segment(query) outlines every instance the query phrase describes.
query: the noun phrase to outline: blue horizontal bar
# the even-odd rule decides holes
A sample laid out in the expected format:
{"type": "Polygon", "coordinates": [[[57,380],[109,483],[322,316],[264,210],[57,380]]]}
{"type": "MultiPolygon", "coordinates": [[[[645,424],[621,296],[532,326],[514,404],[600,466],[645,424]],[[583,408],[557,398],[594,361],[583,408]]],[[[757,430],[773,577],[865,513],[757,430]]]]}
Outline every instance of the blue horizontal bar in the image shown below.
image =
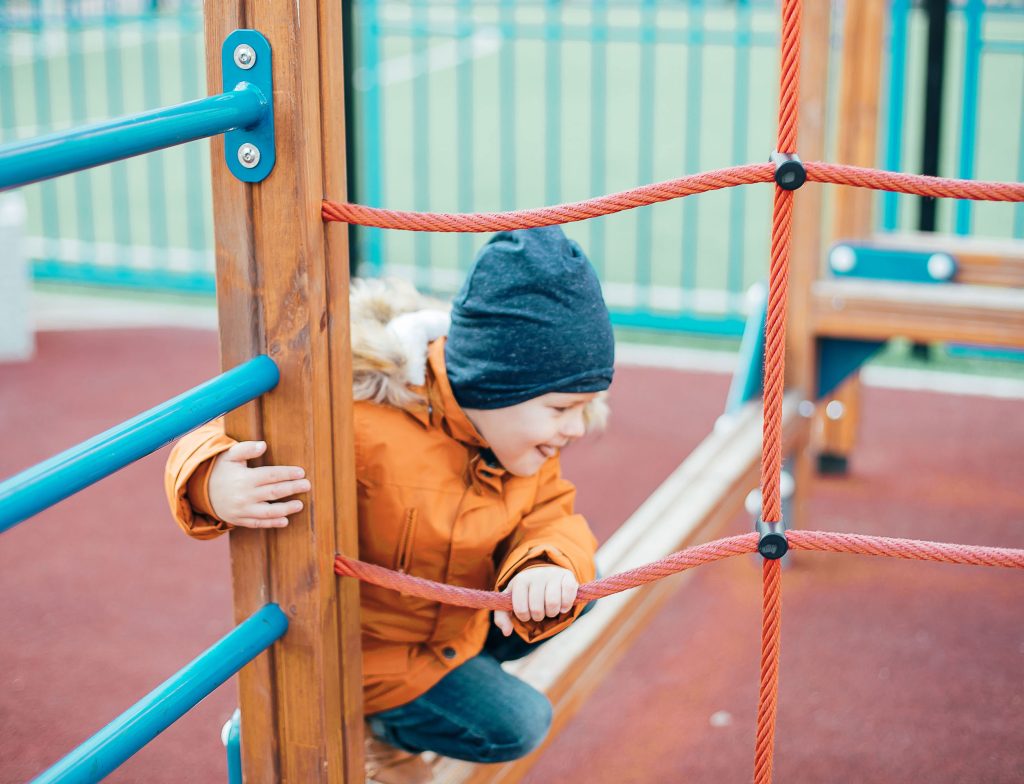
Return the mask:
{"type": "MultiPolygon", "coordinates": [[[[700,41],[696,45],[723,46],[743,45],[766,48],[778,46],[779,33],[755,31],[742,35],[736,32],[693,28],[671,28],[659,26],[648,31],[638,26],[625,27],[609,27],[600,31],[601,41],[615,43],[662,43],[695,45],[694,37],[699,35],[700,41]]],[[[458,27],[446,24],[416,25],[396,22],[379,26],[380,37],[437,38],[461,38],[463,34],[458,27]]],[[[598,39],[594,27],[567,23],[559,27],[558,40],[591,43],[598,39]]],[[[543,24],[519,23],[512,28],[515,36],[513,43],[525,40],[548,40],[547,28],[543,24]]]]}
{"type": "Polygon", "coordinates": [[[677,315],[662,314],[652,311],[638,310],[610,309],[612,325],[658,331],[682,332],[725,337],[739,337],[743,334],[746,321],[744,317],[739,315],[714,315],[694,313],[681,313],[677,315]]]}
{"type": "Polygon", "coordinates": [[[269,357],[262,355],[229,371],[0,483],[0,533],[150,453],[202,424],[255,398],[273,388],[280,378],[277,366],[269,357]]]}
{"type": "Polygon", "coordinates": [[[276,604],[268,604],[87,741],[33,780],[32,784],[85,784],[99,781],[119,766],[284,634],[288,627],[288,619],[276,604]]]}
{"type": "Polygon", "coordinates": [[[214,295],[216,286],[215,275],[212,269],[189,272],[166,269],[139,269],[127,266],[116,266],[94,263],[65,262],[52,259],[32,259],[31,264],[32,276],[35,281],[49,281],[131,289],[196,293],[214,295]]]}
{"type": "Polygon", "coordinates": [[[0,190],[21,186],[92,167],[256,124],[267,109],[267,97],[253,85],[242,83],[232,91],[190,102],[31,139],[0,146],[0,190]]]}

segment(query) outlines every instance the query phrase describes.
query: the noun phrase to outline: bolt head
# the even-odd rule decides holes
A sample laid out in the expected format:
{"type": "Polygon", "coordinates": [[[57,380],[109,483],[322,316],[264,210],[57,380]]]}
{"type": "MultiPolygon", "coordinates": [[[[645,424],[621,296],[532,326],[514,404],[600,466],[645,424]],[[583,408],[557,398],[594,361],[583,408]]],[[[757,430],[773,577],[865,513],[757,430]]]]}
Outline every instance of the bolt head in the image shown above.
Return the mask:
{"type": "Polygon", "coordinates": [[[235,63],[239,68],[247,70],[252,68],[255,64],[256,60],[256,55],[254,49],[250,46],[246,44],[240,44],[235,49],[233,55],[233,59],[235,63]]]}
{"type": "Polygon", "coordinates": [[[952,278],[956,270],[956,265],[954,260],[949,254],[943,253],[935,253],[927,260],[927,270],[931,278],[937,281],[947,281],[952,278]]]}
{"type": "Polygon", "coordinates": [[[260,158],[260,151],[256,146],[250,143],[245,143],[239,147],[237,155],[239,163],[244,167],[249,169],[254,168],[259,164],[260,158]]]}
{"type": "Polygon", "coordinates": [[[832,269],[836,272],[841,274],[851,272],[856,265],[856,255],[854,250],[850,246],[844,245],[838,245],[832,249],[829,255],[829,262],[832,269]]]}

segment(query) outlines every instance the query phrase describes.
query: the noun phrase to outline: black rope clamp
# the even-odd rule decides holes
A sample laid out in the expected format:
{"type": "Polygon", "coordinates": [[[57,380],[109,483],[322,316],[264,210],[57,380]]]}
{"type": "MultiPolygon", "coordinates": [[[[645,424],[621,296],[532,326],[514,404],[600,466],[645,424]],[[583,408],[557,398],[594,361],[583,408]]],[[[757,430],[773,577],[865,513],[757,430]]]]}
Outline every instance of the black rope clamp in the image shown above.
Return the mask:
{"type": "Polygon", "coordinates": [[[783,557],[788,550],[788,541],[785,534],[785,527],[783,522],[764,522],[759,516],[755,522],[755,530],[759,534],[758,551],[765,559],[775,560],[783,557]]]}
{"type": "Polygon", "coordinates": [[[806,171],[800,158],[795,154],[773,151],[770,156],[769,161],[775,165],[774,180],[784,190],[797,190],[806,182],[807,176],[806,171]]]}

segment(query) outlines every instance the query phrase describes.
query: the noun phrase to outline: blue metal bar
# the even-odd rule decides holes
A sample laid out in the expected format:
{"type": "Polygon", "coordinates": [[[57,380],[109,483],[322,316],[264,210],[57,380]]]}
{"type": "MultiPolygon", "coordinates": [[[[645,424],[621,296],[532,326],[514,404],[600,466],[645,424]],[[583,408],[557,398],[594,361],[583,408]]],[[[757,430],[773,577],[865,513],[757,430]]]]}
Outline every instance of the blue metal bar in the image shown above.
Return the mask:
{"type": "MultiPolygon", "coordinates": [[[[687,44],[686,85],[686,103],[685,142],[686,146],[683,170],[687,173],[695,173],[699,170],[701,141],[703,60],[705,41],[703,28],[704,24],[703,0],[691,0],[689,8],[689,38],[687,44]]],[[[681,285],[684,291],[691,292],[698,286],[698,199],[684,199],[682,207],[683,213],[683,231],[681,285]]]]}
{"type": "MultiPolygon", "coordinates": [[[[474,204],[473,175],[474,169],[474,133],[473,124],[468,118],[474,118],[472,52],[473,41],[472,10],[470,0],[458,0],[461,32],[458,41],[458,64],[456,70],[457,89],[456,116],[463,119],[457,123],[458,150],[457,161],[457,201],[460,212],[471,212],[474,204]]],[[[473,256],[473,238],[467,233],[461,233],[458,242],[460,263],[467,270],[473,256]]]]}
{"type": "Polygon", "coordinates": [[[178,105],[113,120],[0,147],[0,189],[16,187],[221,133],[235,128],[252,126],[260,120],[266,110],[267,98],[255,87],[245,84],[229,92],[178,105]]]}
{"type": "MultiPolygon", "coordinates": [[[[592,25],[575,24],[562,20],[558,27],[561,42],[579,42],[590,43],[593,39],[592,25]]],[[[686,26],[656,30],[655,43],[687,44],[695,33],[686,26]]],[[[640,43],[643,32],[637,27],[621,27],[609,26],[606,39],[611,43],[640,43]]],[[[516,39],[521,40],[545,40],[548,34],[546,24],[522,22],[516,26],[516,39]]],[[[720,46],[732,46],[735,41],[735,35],[732,31],[708,30],[697,31],[707,45],[720,46]]],[[[774,50],[780,44],[778,31],[757,31],[752,32],[751,41],[753,46],[774,50]]],[[[425,27],[417,27],[421,34],[428,33],[433,37],[458,37],[457,28],[449,24],[432,24],[425,27]]],[[[391,22],[380,26],[380,35],[409,36],[412,32],[411,25],[404,23],[391,22]]],[[[761,11],[766,10],[759,4],[755,4],[761,11]]]]}
{"type": "MultiPolygon", "coordinates": [[[[51,59],[44,47],[42,9],[36,6],[33,29],[36,34],[32,36],[32,66],[34,97],[34,105],[33,126],[48,128],[52,126],[51,109],[51,93],[49,86],[52,81],[50,74],[50,65],[51,59]]],[[[64,236],[60,211],[44,208],[41,215],[44,236],[53,239],[64,236]]],[[[55,184],[48,182],[41,185],[38,192],[40,205],[56,205],[59,200],[55,184]]],[[[0,183],[5,175],[1,153],[5,147],[0,147],[0,183]]]]}
{"type": "MultiPolygon", "coordinates": [[[[890,64],[885,162],[885,168],[890,171],[899,171],[901,167],[904,105],[906,73],[907,29],[910,0],[893,0],[892,5],[890,64]]],[[[899,193],[894,192],[884,192],[882,196],[883,208],[883,230],[894,231],[898,224],[899,193]]]]}
{"type": "MultiPolygon", "coordinates": [[[[594,0],[592,11],[593,43],[589,50],[591,58],[590,128],[592,136],[590,166],[590,193],[596,196],[606,192],[607,130],[607,48],[608,14],[607,0],[594,0]]],[[[588,221],[590,229],[589,251],[601,277],[604,278],[607,270],[605,247],[605,218],[588,221]]]]}
{"type": "Polygon", "coordinates": [[[560,203],[561,185],[562,103],[561,13],[561,4],[556,0],[547,0],[545,16],[545,128],[546,132],[545,155],[545,194],[546,204],[552,205],[560,203]]]}
{"type": "MultiPolygon", "coordinates": [[[[87,120],[86,97],[87,89],[85,69],[86,64],[82,54],[82,40],[84,33],[77,14],[73,14],[69,20],[68,29],[69,45],[65,63],[67,77],[70,88],[70,103],[72,111],[72,121],[77,124],[87,120]]],[[[87,243],[95,242],[95,225],[93,211],[93,178],[88,174],[81,174],[73,178],[75,193],[75,205],[77,216],[77,238],[87,243]]]]}
{"type": "MultiPolygon", "coordinates": [[[[642,0],[640,24],[642,34],[638,91],[639,99],[638,125],[636,137],[638,141],[637,166],[637,181],[641,183],[653,182],[654,178],[655,80],[656,76],[654,34],[657,25],[655,0],[642,0]]],[[[641,209],[635,216],[636,233],[635,242],[636,283],[642,294],[642,303],[646,309],[651,309],[651,288],[654,283],[652,243],[652,209],[641,209]]]]}
{"type": "MultiPolygon", "coordinates": [[[[983,0],[968,0],[966,7],[965,52],[962,126],[960,140],[958,177],[969,180],[974,174],[975,151],[977,136],[979,78],[982,42],[982,19],[985,9],[983,0]]],[[[970,200],[957,200],[955,211],[955,233],[961,235],[969,234],[970,230],[972,206],[970,200]]]]}
{"type": "Polygon", "coordinates": [[[749,312],[746,322],[739,351],[737,364],[728,393],[725,414],[734,414],[748,402],[761,393],[763,386],[764,348],[764,331],[767,314],[768,289],[764,282],[752,286],[748,293],[749,312]]]}
{"type": "MultiPolygon", "coordinates": [[[[361,177],[366,203],[372,206],[381,206],[384,196],[384,181],[387,163],[382,155],[383,131],[383,108],[379,84],[380,68],[380,32],[377,0],[366,0],[358,5],[362,32],[360,49],[362,53],[361,72],[365,81],[358,115],[362,118],[363,126],[360,141],[363,147],[363,167],[361,177]]],[[[381,229],[369,228],[362,232],[364,248],[360,255],[376,274],[380,274],[383,262],[383,233],[381,229]]]]}
{"type": "MultiPolygon", "coordinates": [[[[748,161],[750,70],[751,28],[752,20],[750,0],[738,0],[736,7],[736,19],[735,84],[733,114],[732,165],[740,165],[748,161]]],[[[730,226],[726,288],[729,293],[738,293],[742,290],[744,274],[743,264],[746,247],[746,188],[732,188],[729,195],[730,211],[730,226]]]]}
{"type": "Polygon", "coordinates": [[[501,151],[501,202],[503,210],[512,210],[516,208],[517,185],[516,181],[517,159],[515,110],[516,106],[516,46],[517,34],[515,11],[516,3],[512,0],[500,0],[500,20],[502,36],[502,45],[499,76],[500,82],[500,94],[505,98],[499,102],[500,124],[499,134],[501,151]]]}
{"type": "Polygon", "coordinates": [[[0,484],[0,533],[7,529],[150,453],[202,424],[255,398],[273,388],[279,380],[279,372],[274,362],[266,355],[260,356],[10,478],[0,484]]]}
{"type": "Polygon", "coordinates": [[[288,628],[288,618],[276,604],[267,604],[184,668],[170,678],[91,738],[33,780],[31,784],[84,784],[100,781],[282,636],[288,628]]]}
{"type": "MultiPolygon", "coordinates": [[[[1019,140],[1017,153],[1018,157],[1017,162],[1017,176],[1016,178],[1018,182],[1024,181],[1024,90],[1023,88],[1019,103],[1020,107],[1020,112],[1018,126],[1018,136],[1019,140]]],[[[1014,208],[1014,221],[1013,236],[1016,238],[1024,238],[1024,203],[1018,203],[1014,208]]]]}
{"type": "MultiPolygon", "coordinates": [[[[425,0],[414,0],[412,14],[414,25],[414,39],[412,43],[414,70],[412,93],[413,125],[415,132],[408,135],[412,143],[414,209],[427,212],[430,208],[430,178],[431,174],[430,145],[430,78],[429,51],[430,39],[427,31],[429,16],[429,3],[425,0]]],[[[415,272],[415,284],[422,290],[428,290],[431,278],[430,259],[431,236],[425,232],[417,232],[413,239],[415,272]]]]}
{"type": "MultiPolygon", "coordinates": [[[[147,227],[149,236],[147,244],[165,251],[168,245],[168,222],[166,204],[166,155],[161,153],[148,155],[145,159],[146,171],[146,192],[149,216],[147,227]]],[[[142,76],[146,91],[146,98],[157,105],[162,105],[166,98],[160,93],[164,82],[161,72],[161,59],[159,49],[162,44],[153,27],[153,20],[149,19],[141,24],[146,48],[152,50],[152,55],[142,57],[142,76]]]]}
{"type": "Polygon", "coordinates": [[[228,784],[243,784],[240,739],[240,710],[236,709],[224,729],[223,739],[226,751],[228,780],[228,784]]]}
{"type": "MultiPolygon", "coordinates": [[[[129,184],[129,164],[125,162],[116,162],[110,168],[112,204],[111,208],[115,243],[118,249],[117,267],[128,267],[132,263],[130,254],[135,226],[145,221],[137,219],[138,204],[131,196],[129,184]]],[[[124,47],[122,43],[121,26],[105,25],[104,30],[104,52],[105,88],[102,92],[105,97],[108,116],[121,116],[125,111],[125,80],[120,77],[124,70],[124,47]]],[[[111,11],[106,5],[111,0],[105,0],[105,12],[111,11]]]]}

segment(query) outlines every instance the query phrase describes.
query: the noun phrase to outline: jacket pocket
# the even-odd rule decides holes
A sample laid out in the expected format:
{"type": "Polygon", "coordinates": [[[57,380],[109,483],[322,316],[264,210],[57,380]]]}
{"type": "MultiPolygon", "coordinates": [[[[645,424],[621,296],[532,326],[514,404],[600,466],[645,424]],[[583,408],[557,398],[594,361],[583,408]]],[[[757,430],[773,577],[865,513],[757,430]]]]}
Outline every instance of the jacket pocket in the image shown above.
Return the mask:
{"type": "Polygon", "coordinates": [[[404,518],[396,550],[393,566],[394,570],[403,573],[408,573],[412,563],[413,549],[417,524],[418,512],[417,508],[407,508],[404,512],[404,518]]]}

